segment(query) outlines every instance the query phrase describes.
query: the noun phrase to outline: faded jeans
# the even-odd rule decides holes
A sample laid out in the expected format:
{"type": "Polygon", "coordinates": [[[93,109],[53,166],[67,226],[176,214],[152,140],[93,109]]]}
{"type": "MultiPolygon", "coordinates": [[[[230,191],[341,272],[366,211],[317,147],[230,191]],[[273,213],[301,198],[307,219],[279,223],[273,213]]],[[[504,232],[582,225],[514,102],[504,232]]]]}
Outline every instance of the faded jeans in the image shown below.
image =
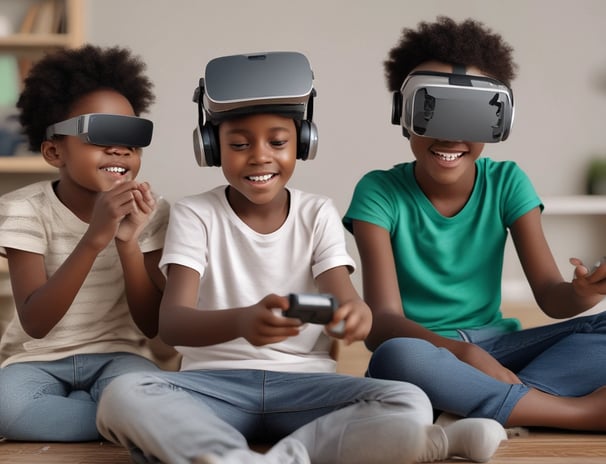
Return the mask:
{"type": "Polygon", "coordinates": [[[374,378],[398,380],[415,384],[427,393],[435,409],[466,417],[479,417],[492,418],[504,425],[512,410],[519,400],[532,388],[544,391],[554,395],[578,397],[588,394],[606,384],[606,312],[595,315],[575,318],[558,323],[511,333],[497,334],[488,330],[461,331],[461,339],[476,344],[488,352],[504,366],[514,372],[523,384],[510,384],[499,381],[458,359],[446,349],[438,348],[424,340],[409,338],[394,338],[386,341],[377,348],[371,357],[367,375],[374,378]]]}
{"type": "Polygon", "coordinates": [[[288,373],[258,370],[189,371],[125,375],[115,380],[106,388],[99,405],[97,424],[101,433],[108,439],[129,449],[136,462],[184,464],[193,462],[197,456],[210,453],[220,456],[231,450],[248,447],[248,441],[273,442],[290,435],[303,443],[313,463],[372,463],[368,453],[386,453],[399,447],[410,446],[407,437],[414,435],[415,447],[419,441],[419,433],[432,423],[432,409],[427,397],[418,387],[404,383],[326,373],[288,373]]]}
{"type": "Polygon", "coordinates": [[[55,361],[14,363],[0,369],[0,435],[10,440],[31,441],[73,442],[98,440],[102,438],[98,432],[95,424],[97,407],[97,403],[103,389],[117,376],[128,372],[158,370],[152,362],[138,355],[127,353],[106,353],[104,354],[86,354],[71,356],[55,361]]]}

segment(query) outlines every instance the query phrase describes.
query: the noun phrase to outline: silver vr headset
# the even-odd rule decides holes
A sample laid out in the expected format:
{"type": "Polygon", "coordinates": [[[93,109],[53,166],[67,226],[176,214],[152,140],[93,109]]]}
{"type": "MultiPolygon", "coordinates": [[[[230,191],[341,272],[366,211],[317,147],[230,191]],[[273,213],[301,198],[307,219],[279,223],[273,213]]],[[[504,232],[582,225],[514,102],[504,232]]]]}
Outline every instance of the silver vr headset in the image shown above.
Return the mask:
{"type": "Polygon", "coordinates": [[[409,137],[411,133],[420,136],[446,140],[458,140],[472,142],[485,142],[489,143],[504,141],[510,133],[514,116],[513,94],[509,87],[497,80],[491,78],[460,73],[446,73],[426,71],[412,72],[405,80],[400,91],[393,94],[392,118],[393,124],[402,126],[404,136],[409,137]]]}
{"type": "Polygon", "coordinates": [[[200,166],[220,166],[220,157],[217,127],[224,120],[246,115],[262,113],[275,113],[296,119],[299,128],[297,154],[297,159],[314,159],[317,148],[317,131],[312,121],[315,92],[313,85],[313,72],[307,59],[303,54],[296,52],[265,52],[261,53],[234,55],[215,58],[206,65],[204,77],[199,80],[199,86],[195,89],[193,100],[198,106],[198,124],[193,133],[195,157],[200,166]]]}
{"type": "Polygon", "coordinates": [[[151,142],[153,130],[153,125],[152,121],[142,118],[131,116],[97,113],[91,113],[78,116],[50,125],[46,131],[46,136],[49,140],[55,135],[66,135],[77,136],[85,143],[103,146],[120,146],[137,148],[148,146],[151,142]]]}

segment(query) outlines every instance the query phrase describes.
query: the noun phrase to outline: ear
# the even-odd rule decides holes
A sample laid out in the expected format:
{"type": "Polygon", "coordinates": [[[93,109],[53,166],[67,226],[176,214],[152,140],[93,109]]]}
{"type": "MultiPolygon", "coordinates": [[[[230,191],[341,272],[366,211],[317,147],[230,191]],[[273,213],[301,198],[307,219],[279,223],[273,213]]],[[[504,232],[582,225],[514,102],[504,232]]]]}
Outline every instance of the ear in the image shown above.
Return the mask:
{"type": "Polygon", "coordinates": [[[65,165],[61,157],[59,147],[57,141],[49,140],[44,140],[41,145],[41,153],[46,162],[52,166],[59,168],[65,165]]]}

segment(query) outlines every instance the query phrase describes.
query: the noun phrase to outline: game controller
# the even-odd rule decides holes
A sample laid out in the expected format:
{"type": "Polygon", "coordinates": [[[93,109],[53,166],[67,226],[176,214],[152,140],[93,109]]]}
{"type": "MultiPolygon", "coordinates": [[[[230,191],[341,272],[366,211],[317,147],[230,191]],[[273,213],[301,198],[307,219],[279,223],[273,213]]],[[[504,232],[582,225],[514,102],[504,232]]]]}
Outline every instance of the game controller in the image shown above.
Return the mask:
{"type": "MultiPolygon", "coordinates": [[[[305,323],[321,324],[324,325],[330,323],[332,320],[334,312],[338,307],[338,303],[335,297],[329,294],[291,293],[289,296],[289,308],[284,313],[285,317],[296,318],[305,323]]],[[[338,335],[344,332],[344,321],[341,321],[329,331],[338,335]]]]}

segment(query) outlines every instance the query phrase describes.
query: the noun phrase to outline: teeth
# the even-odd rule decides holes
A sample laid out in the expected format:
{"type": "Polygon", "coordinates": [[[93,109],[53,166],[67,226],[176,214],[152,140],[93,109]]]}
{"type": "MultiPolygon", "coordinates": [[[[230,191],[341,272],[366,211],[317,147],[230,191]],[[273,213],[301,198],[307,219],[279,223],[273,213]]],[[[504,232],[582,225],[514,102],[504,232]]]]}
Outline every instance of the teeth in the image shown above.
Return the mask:
{"type": "Polygon", "coordinates": [[[264,174],[266,175],[256,176],[248,176],[248,180],[249,179],[255,182],[262,182],[270,180],[273,176],[273,174],[264,174]]]}
{"type": "Polygon", "coordinates": [[[453,161],[459,158],[463,154],[462,152],[458,153],[448,153],[434,152],[435,156],[436,155],[442,159],[448,161],[453,161]]]}
{"type": "Polygon", "coordinates": [[[121,167],[107,167],[102,169],[105,171],[123,174],[126,172],[126,169],[121,167]]]}

